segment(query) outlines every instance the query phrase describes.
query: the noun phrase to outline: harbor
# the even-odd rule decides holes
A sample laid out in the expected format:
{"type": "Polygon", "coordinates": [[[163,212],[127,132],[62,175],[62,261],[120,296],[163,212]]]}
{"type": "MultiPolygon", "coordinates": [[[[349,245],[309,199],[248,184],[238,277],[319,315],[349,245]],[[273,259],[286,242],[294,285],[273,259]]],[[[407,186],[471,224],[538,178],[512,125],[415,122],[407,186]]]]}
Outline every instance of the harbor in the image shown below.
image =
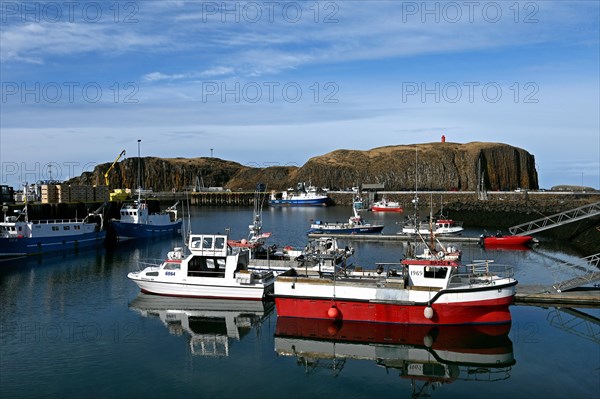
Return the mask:
{"type": "MultiPolygon", "coordinates": [[[[548,256],[558,256],[575,263],[578,257],[569,253],[568,246],[543,243],[537,249],[524,251],[488,250],[472,243],[462,245],[464,263],[492,257],[497,263],[514,265],[517,280],[515,303],[510,309],[512,324],[498,326],[462,327],[382,326],[378,324],[325,321],[318,322],[279,317],[272,302],[187,299],[141,294],[137,285],[126,277],[129,272],[136,271],[139,259],[160,258],[182,242],[178,236],[160,240],[128,241],[112,248],[35,256],[1,263],[3,383],[0,387],[2,394],[10,392],[15,396],[26,396],[30,389],[16,382],[33,374],[48,396],[58,396],[67,381],[79,376],[99,375],[83,383],[71,382],[71,389],[78,393],[91,388],[101,396],[112,396],[104,381],[109,378],[112,388],[125,395],[161,396],[165,394],[180,396],[196,391],[198,381],[203,381],[203,391],[210,390],[217,396],[239,396],[242,387],[226,383],[216,375],[226,376],[231,369],[252,365],[245,373],[253,380],[267,373],[287,381],[286,386],[308,381],[312,387],[302,393],[320,397],[323,393],[340,394],[341,386],[363,378],[374,379],[367,394],[390,395],[411,391],[411,384],[437,381],[440,370],[452,370],[452,384],[438,385],[433,397],[446,393],[469,395],[475,386],[479,394],[489,395],[533,378],[532,370],[559,361],[582,366],[564,371],[563,377],[587,375],[593,378],[600,333],[598,304],[540,302],[538,294],[562,277],[555,273],[555,262],[548,256]],[[151,369],[169,369],[186,370],[176,386],[159,384],[151,389],[132,383],[126,372],[143,375],[140,363],[151,369]],[[34,358],[49,364],[60,364],[63,374],[24,370],[16,365],[34,358]],[[504,379],[472,379],[474,367],[487,376],[501,373],[504,379]],[[438,370],[434,375],[416,371],[424,367],[438,370]],[[78,359],[66,358],[64,353],[79,353],[78,359]],[[539,302],[524,302],[524,293],[539,302]],[[371,334],[365,334],[360,325],[367,326],[371,334]],[[207,368],[215,372],[207,377],[207,368]]],[[[269,242],[302,248],[308,238],[305,234],[309,219],[340,218],[347,214],[347,207],[317,208],[288,208],[263,209],[263,229],[272,233],[269,242]]],[[[192,231],[222,233],[229,227],[231,237],[246,237],[250,208],[196,207],[191,209],[192,231]]],[[[403,242],[386,241],[378,242],[340,238],[340,245],[354,246],[353,264],[365,267],[381,261],[396,262],[404,253],[403,242]]],[[[588,381],[576,384],[564,382],[536,386],[536,390],[544,393],[594,389],[588,381]]],[[[254,393],[273,398],[273,386],[263,386],[254,393]]],[[[382,220],[395,220],[387,214],[382,220]]]]}

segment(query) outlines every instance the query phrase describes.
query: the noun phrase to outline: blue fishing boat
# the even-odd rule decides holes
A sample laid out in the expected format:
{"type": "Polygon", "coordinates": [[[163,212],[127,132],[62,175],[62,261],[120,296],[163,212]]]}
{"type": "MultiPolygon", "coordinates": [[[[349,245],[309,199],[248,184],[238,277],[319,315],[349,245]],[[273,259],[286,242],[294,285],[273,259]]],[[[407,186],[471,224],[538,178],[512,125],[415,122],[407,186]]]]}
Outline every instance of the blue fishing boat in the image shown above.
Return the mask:
{"type": "Polygon", "coordinates": [[[269,201],[269,205],[300,206],[326,206],[330,203],[330,199],[327,194],[322,194],[318,192],[317,188],[311,185],[307,186],[303,183],[299,183],[297,192],[293,192],[291,189],[280,193],[272,192],[269,201]]]}
{"type": "Polygon", "coordinates": [[[145,201],[139,199],[131,203],[124,203],[120,211],[120,220],[112,219],[110,223],[114,230],[117,240],[123,240],[139,238],[149,238],[161,236],[178,234],[181,232],[182,220],[177,214],[177,203],[162,212],[153,213],[149,212],[149,204],[145,201]]]}
{"type": "Polygon", "coordinates": [[[27,206],[15,216],[6,215],[3,222],[0,222],[0,257],[31,255],[55,251],[79,249],[103,244],[107,233],[103,229],[103,222],[102,215],[98,213],[93,213],[82,219],[28,220],[27,206]]]}
{"type": "Polygon", "coordinates": [[[120,211],[120,219],[114,219],[109,222],[113,229],[117,240],[124,240],[140,238],[149,238],[161,236],[177,234],[181,232],[182,219],[177,217],[177,209],[178,201],[174,205],[161,212],[150,212],[149,204],[140,197],[142,193],[140,167],[139,163],[140,157],[140,150],[139,148],[141,140],[138,140],[138,188],[136,191],[138,194],[138,199],[132,202],[124,203],[120,211]]]}
{"type": "Polygon", "coordinates": [[[325,222],[318,220],[311,224],[311,227],[308,233],[339,234],[370,234],[381,233],[384,227],[384,224],[376,224],[365,222],[360,215],[357,209],[353,206],[353,215],[349,218],[348,222],[325,222]]]}

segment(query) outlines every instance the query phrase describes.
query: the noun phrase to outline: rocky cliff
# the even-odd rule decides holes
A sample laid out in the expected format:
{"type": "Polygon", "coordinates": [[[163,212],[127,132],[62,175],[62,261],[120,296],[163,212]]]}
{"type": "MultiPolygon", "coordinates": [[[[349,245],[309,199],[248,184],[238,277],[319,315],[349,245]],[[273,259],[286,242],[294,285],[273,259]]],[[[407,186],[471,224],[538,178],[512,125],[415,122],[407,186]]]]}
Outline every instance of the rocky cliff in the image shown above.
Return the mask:
{"type": "MultiPolygon", "coordinates": [[[[141,186],[146,189],[151,189],[155,191],[190,190],[194,187],[201,186],[209,187],[214,186],[220,187],[225,185],[243,166],[237,163],[216,158],[169,158],[144,157],[140,158],[130,158],[116,164],[114,168],[108,174],[109,188],[137,188],[138,171],[139,169],[142,181],[141,186]]],[[[96,166],[92,172],[85,172],[80,176],[72,179],[67,183],[86,185],[105,184],[104,175],[112,163],[105,163],[96,166]]]]}
{"type": "Polygon", "coordinates": [[[476,190],[480,167],[487,190],[510,190],[520,188],[538,189],[538,182],[534,156],[522,149],[505,144],[475,142],[465,144],[451,143],[432,143],[409,145],[380,147],[365,151],[349,150],[337,150],[324,155],[312,158],[300,168],[275,168],[244,170],[235,175],[228,185],[232,187],[252,187],[255,183],[262,181],[272,188],[294,187],[298,181],[309,181],[315,186],[335,188],[346,188],[365,183],[382,183],[386,190],[412,190],[415,186],[415,175],[419,176],[417,186],[422,190],[476,190]]]}
{"type": "MultiPolygon", "coordinates": [[[[155,191],[167,191],[188,189],[199,181],[206,186],[221,186],[234,190],[242,189],[251,190],[260,182],[266,184],[269,189],[282,189],[295,186],[300,181],[310,182],[315,186],[341,189],[367,183],[382,183],[386,190],[412,190],[417,185],[420,190],[476,190],[480,171],[488,190],[510,190],[518,188],[538,189],[538,182],[534,156],[526,151],[506,144],[474,142],[465,144],[451,143],[429,143],[414,145],[386,146],[364,151],[352,150],[338,150],[312,158],[303,167],[288,167],[250,168],[234,162],[213,158],[173,159],[146,157],[140,161],[144,188],[151,188],[155,191]]],[[[137,158],[130,158],[116,165],[109,175],[110,188],[136,188],[137,158]]],[[[71,184],[104,184],[104,175],[111,163],[97,165],[94,171],[71,180],[71,184]]]]}

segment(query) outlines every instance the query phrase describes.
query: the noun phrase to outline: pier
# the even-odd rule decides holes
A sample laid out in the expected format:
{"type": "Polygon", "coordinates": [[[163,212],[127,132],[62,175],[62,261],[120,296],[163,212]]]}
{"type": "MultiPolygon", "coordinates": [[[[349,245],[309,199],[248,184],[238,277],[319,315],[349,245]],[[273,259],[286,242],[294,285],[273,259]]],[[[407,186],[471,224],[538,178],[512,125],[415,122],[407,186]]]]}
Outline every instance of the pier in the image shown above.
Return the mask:
{"type": "Polygon", "coordinates": [[[517,285],[515,297],[515,305],[551,306],[558,307],[564,306],[577,307],[600,307],[600,288],[580,288],[569,291],[554,292],[547,287],[535,285],[517,285]]]}
{"type": "MultiPolygon", "coordinates": [[[[387,241],[410,242],[415,240],[415,235],[395,234],[390,234],[386,235],[382,234],[333,234],[309,233],[308,238],[330,237],[338,239],[342,239],[358,241],[376,242],[387,241]]],[[[480,239],[479,237],[449,236],[436,236],[436,239],[441,242],[464,243],[479,243],[480,239]]]]}

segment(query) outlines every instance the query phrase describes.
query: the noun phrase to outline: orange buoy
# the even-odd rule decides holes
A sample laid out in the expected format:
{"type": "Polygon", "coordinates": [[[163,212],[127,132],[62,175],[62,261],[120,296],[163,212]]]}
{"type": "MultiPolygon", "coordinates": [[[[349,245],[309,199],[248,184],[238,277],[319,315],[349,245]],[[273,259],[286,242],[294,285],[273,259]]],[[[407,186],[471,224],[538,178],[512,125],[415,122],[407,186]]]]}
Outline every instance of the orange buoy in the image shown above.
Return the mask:
{"type": "Polygon", "coordinates": [[[334,304],[329,309],[327,313],[328,317],[333,318],[337,318],[339,315],[339,311],[334,304]]]}

